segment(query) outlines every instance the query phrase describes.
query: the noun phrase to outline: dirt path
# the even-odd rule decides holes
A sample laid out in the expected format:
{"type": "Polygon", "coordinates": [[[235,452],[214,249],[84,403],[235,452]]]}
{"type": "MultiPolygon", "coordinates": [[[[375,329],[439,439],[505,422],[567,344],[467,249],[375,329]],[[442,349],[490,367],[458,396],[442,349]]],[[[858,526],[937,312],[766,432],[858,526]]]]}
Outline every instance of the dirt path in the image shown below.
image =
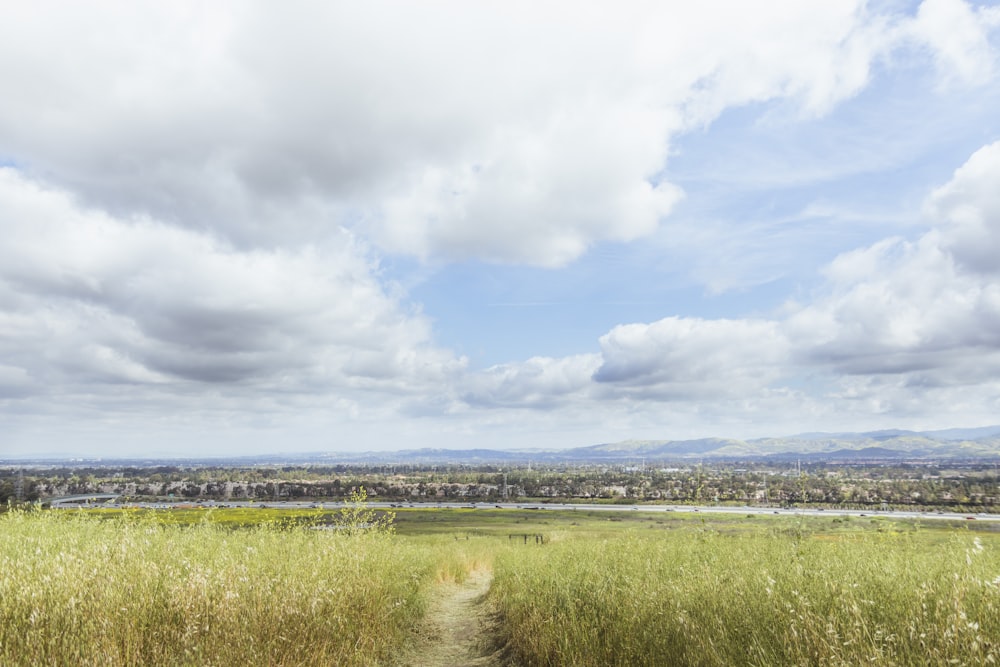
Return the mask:
{"type": "Polygon", "coordinates": [[[489,645],[488,624],[484,598],[492,580],[492,573],[483,569],[472,572],[463,584],[441,584],[438,592],[432,600],[420,641],[406,657],[402,664],[409,667],[497,667],[501,664],[489,645]]]}

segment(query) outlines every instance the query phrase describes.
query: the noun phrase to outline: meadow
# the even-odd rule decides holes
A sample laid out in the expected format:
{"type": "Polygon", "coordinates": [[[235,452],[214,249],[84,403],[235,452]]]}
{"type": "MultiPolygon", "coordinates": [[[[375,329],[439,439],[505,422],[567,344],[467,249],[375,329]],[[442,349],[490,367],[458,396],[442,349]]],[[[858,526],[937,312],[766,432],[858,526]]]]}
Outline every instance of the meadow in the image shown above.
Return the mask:
{"type": "Polygon", "coordinates": [[[386,665],[405,664],[407,646],[417,639],[429,601],[443,582],[459,582],[475,570],[493,570],[493,584],[485,600],[492,622],[484,642],[499,650],[496,662],[517,665],[818,665],[992,664],[1000,657],[1000,535],[977,526],[842,520],[590,513],[586,512],[477,511],[458,509],[398,510],[391,530],[314,530],[329,517],[317,512],[270,510],[222,510],[9,512],[0,516],[0,665],[386,665]],[[542,536],[542,542],[519,540],[523,535],[542,536]]]}
{"type": "Polygon", "coordinates": [[[503,620],[501,639],[518,665],[861,665],[994,664],[1000,655],[1000,555],[996,539],[964,534],[906,532],[812,533],[793,528],[729,534],[706,528],[662,534],[637,533],[587,542],[564,540],[528,554],[498,556],[491,598],[503,620]]]}
{"type": "Polygon", "coordinates": [[[13,512],[0,516],[0,665],[384,665],[423,614],[428,590],[438,579],[460,577],[467,568],[461,553],[446,552],[431,541],[397,540],[385,533],[345,535],[276,523],[238,530],[208,521],[185,525],[139,517],[123,514],[105,521],[83,513],[13,512]]]}

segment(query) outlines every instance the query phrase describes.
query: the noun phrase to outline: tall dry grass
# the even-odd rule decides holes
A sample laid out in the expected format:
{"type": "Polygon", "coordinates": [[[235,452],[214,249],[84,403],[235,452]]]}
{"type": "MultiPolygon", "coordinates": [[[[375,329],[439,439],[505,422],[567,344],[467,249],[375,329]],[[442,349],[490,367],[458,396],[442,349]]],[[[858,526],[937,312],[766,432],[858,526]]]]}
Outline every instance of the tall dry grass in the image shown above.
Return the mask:
{"type": "Polygon", "coordinates": [[[261,528],[235,531],[206,524],[185,528],[125,518],[109,522],[62,514],[10,512],[0,517],[0,665],[386,665],[423,613],[427,591],[436,576],[438,555],[433,547],[378,534],[347,536],[331,532],[296,529],[261,528]]]}
{"type": "Polygon", "coordinates": [[[516,663],[529,666],[694,665],[988,665],[1000,661],[1000,549],[994,536],[868,533],[823,536],[777,531],[729,535],[691,529],[592,541],[568,540],[541,549],[514,551],[498,555],[491,599],[501,619],[503,638],[516,663]]]}

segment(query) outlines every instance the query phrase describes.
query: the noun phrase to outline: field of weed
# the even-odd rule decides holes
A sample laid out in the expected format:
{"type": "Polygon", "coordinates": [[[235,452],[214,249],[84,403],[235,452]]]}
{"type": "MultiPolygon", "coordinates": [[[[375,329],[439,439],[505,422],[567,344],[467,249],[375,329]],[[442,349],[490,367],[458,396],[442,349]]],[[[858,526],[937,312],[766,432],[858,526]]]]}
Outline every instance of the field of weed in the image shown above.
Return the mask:
{"type": "MultiPolygon", "coordinates": [[[[459,508],[399,510],[394,533],[311,529],[338,517],[330,511],[235,509],[212,510],[11,512],[0,516],[0,665],[393,665],[405,654],[440,583],[462,582],[471,571],[494,571],[487,603],[496,621],[486,643],[502,647],[511,665],[849,665],[992,664],[1000,658],[1000,535],[978,526],[863,520],[564,511],[483,511],[459,508]]],[[[360,514],[366,525],[376,515],[360,514]]]]}
{"type": "Polygon", "coordinates": [[[236,531],[207,522],[181,527],[125,516],[112,520],[96,520],[90,516],[11,512],[0,516],[0,665],[370,665],[384,663],[406,638],[408,630],[423,614],[427,590],[439,576],[439,550],[420,543],[394,541],[391,535],[370,534],[348,537],[328,531],[263,527],[236,531]]]}
{"type": "Polygon", "coordinates": [[[509,552],[497,558],[491,599],[501,619],[501,632],[515,665],[859,665],[994,664],[1000,656],[1000,546],[994,534],[911,530],[900,531],[871,528],[849,532],[815,532],[787,522],[751,531],[719,531],[691,525],[663,533],[633,531],[615,538],[555,541],[544,550],[509,552]]]}

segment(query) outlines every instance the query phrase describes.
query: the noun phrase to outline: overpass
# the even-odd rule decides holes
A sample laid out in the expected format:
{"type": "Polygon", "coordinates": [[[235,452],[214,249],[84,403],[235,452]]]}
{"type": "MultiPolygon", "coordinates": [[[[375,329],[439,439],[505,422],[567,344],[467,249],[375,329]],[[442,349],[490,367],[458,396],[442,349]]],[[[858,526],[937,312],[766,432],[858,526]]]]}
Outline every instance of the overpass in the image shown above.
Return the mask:
{"type": "Polygon", "coordinates": [[[53,508],[61,508],[88,505],[98,502],[108,503],[119,498],[123,494],[116,494],[99,493],[95,494],[87,494],[52,498],[46,501],[53,508]]]}

